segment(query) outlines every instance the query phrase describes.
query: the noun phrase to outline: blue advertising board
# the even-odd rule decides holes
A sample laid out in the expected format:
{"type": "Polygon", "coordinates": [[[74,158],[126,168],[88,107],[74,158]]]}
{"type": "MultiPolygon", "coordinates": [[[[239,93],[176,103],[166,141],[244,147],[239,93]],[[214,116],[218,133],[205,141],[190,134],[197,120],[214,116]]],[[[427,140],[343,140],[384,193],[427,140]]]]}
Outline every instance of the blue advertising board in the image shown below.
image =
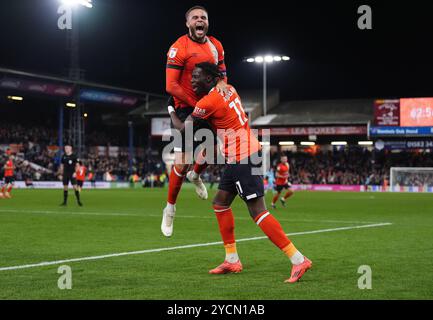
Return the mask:
{"type": "Polygon", "coordinates": [[[433,136],[433,127],[391,127],[393,126],[388,127],[384,127],[372,126],[369,131],[370,136],[433,136]]]}

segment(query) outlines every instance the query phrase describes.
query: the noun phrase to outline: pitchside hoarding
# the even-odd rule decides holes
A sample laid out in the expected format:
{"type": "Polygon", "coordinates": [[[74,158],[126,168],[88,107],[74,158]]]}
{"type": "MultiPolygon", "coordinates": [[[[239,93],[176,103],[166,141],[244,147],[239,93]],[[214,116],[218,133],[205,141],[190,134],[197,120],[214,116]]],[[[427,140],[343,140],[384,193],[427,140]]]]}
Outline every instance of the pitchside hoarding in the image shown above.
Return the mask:
{"type": "MultiPolygon", "coordinates": [[[[60,181],[33,181],[31,186],[27,186],[24,181],[17,181],[14,183],[14,187],[20,189],[29,189],[33,188],[38,189],[63,189],[63,183],[60,181]]],[[[131,185],[127,182],[106,182],[100,181],[96,182],[94,186],[89,182],[85,181],[83,187],[85,189],[99,189],[122,188],[127,188],[131,185]]]]}

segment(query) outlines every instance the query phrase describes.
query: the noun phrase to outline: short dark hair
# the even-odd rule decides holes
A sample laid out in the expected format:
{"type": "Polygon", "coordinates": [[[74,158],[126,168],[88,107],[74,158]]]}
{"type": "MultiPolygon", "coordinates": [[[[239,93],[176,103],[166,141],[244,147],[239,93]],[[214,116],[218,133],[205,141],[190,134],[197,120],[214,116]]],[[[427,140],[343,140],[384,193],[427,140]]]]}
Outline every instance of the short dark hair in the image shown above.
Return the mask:
{"type": "Polygon", "coordinates": [[[208,75],[212,76],[214,79],[221,78],[222,76],[219,70],[217,65],[209,62],[203,62],[195,65],[196,67],[200,68],[208,75]]]}
{"type": "Polygon", "coordinates": [[[198,5],[194,6],[189,9],[188,10],[185,15],[186,20],[188,20],[188,17],[191,11],[198,9],[205,11],[207,13],[208,13],[207,9],[202,6],[198,5]]]}

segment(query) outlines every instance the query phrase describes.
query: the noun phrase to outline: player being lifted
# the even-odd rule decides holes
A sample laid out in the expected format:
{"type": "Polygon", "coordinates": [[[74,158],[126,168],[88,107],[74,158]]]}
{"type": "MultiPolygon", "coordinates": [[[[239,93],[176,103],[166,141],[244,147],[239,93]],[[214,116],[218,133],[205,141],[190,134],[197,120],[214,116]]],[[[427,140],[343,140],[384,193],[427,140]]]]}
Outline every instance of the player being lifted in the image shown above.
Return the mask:
{"type": "Polygon", "coordinates": [[[13,187],[14,181],[14,172],[15,168],[14,163],[14,156],[9,154],[8,159],[3,167],[4,169],[4,183],[0,193],[0,198],[11,198],[11,192],[13,187]]]}
{"type": "Polygon", "coordinates": [[[76,155],[72,151],[72,145],[65,145],[64,150],[64,154],[61,160],[61,165],[59,171],[63,178],[63,184],[64,188],[63,195],[64,193],[64,198],[63,202],[60,206],[67,206],[68,192],[69,183],[70,181],[74,189],[77,202],[78,206],[82,206],[80,199],[80,194],[78,190],[76,178],[76,174],[75,172],[76,166],[79,160],[76,155]]]}
{"type": "Polygon", "coordinates": [[[275,175],[276,180],[275,181],[275,189],[277,193],[274,196],[271,204],[272,208],[276,208],[276,203],[283,189],[286,189],[287,191],[284,196],[280,198],[281,203],[285,208],[285,203],[287,198],[291,197],[293,194],[289,180],[288,182],[290,165],[289,165],[287,156],[282,155],[280,159],[281,162],[277,165],[275,175]]]}
{"type": "Polygon", "coordinates": [[[199,63],[192,73],[192,86],[197,94],[207,94],[197,103],[193,113],[183,122],[179,119],[174,110],[169,108],[170,115],[175,127],[180,130],[184,130],[186,122],[190,125],[199,119],[203,119],[210,123],[213,129],[217,131],[218,138],[223,142],[223,152],[226,159],[225,169],[219,185],[217,193],[213,201],[213,206],[218,222],[226,253],[225,261],[219,266],[208,272],[213,274],[237,273],[242,271],[242,266],[237,252],[234,231],[234,216],[230,207],[237,194],[244,200],[251,216],[255,222],[275,245],[286,254],[292,263],[291,277],[285,282],[297,282],[307,270],[311,268],[312,262],[301,254],[287,237],[280,224],[268,211],[264,199],[264,187],[262,175],[253,175],[254,160],[261,149],[258,139],[250,131],[248,120],[242,107],[240,97],[232,86],[228,85],[229,93],[225,96],[214,89],[220,77],[219,69],[212,63],[199,63]]]}
{"type": "MultiPolygon", "coordinates": [[[[194,6],[186,12],[186,25],[188,29],[188,34],[181,36],[170,48],[167,55],[166,76],[166,91],[174,98],[168,103],[174,106],[177,115],[181,121],[184,121],[193,111],[195,105],[199,98],[192,88],[191,83],[191,74],[196,64],[202,62],[209,62],[218,66],[218,70],[224,75],[217,84],[217,91],[227,92],[226,79],[226,69],[224,59],[224,52],[222,44],[215,38],[211,36],[207,36],[209,25],[208,14],[206,8],[199,6],[194,6]]],[[[186,139],[182,135],[182,143],[178,143],[175,139],[175,163],[170,173],[167,203],[163,211],[163,217],[161,227],[162,233],[166,236],[171,236],[173,231],[173,221],[175,214],[175,204],[185,176],[190,181],[195,184],[198,196],[202,199],[208,199],[207,191],[200,177],[200,173],[207,167],[207,163],[200,163],[204,158],[204,154],[194,166],[192,171],[187,172],[190,166],[185,163],[185,159],[191,158],[191,155],[186,154],[183,141],[186,139]]]]}

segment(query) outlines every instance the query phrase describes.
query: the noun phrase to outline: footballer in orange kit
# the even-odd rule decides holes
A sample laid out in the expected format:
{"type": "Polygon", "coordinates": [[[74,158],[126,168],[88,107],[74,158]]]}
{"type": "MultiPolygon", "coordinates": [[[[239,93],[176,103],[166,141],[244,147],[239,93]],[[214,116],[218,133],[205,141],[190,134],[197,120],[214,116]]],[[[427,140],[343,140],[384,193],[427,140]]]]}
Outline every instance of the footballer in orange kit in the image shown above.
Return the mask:
{"type": "Polygon", "coordinates": [[[277,165],[275,173],[275,186],[274,188],[276,192],[274,196],[271,204],[272,208],[276,208],[276,203],[282,192],[285,188],[287,190],[284,196],[280,198],[281,204],[285,207],[286,198],[287,199],[293,195],[293,191],[291,188],[291,184],[288,179],[290,174],[289,173],[290,167],[287,156],[283,155],[280,159],[280,163],[277,165]]]}
{"type": "Polygon", "coordinates": [[[4,183],[1,190],[0,194],[0,198],[4,198],[8,199],[12,198],[11,193],[14,183],[14,172],[15,168],[14,161],[14,156],[9,154],[8,159],[3,167],[4,169],[4,183]]]}
{"type": "MultiPolygon", "coordinates": [[[[223,75],[217,85],[217,90],[227,93],[226,78],[226,68],[224,58],[224,50],[221,42],[212,36],[208,36],[209,20],[207,10],[201,6],[194,6],[187,11],[185,16],[188,33],[177,39],[171,46],[167,54],[166,75],[166,90],[172,97],[169,101],[169,105],[173,107],[179,119],[183,121],[193,112],[195,104],[200,98],[193,89],[191,85],[192,72],[196,64],[202,62],[208,62],[216,65],[218,69],[223,75]]],[[[163,217],[161,225],[161,231],[167,238],[173,234],[173,224],[176,211],[176,201],[185,177],[194,184],[197,195],[202,199],[207,199],[208,195],[206,188],[200,177],[200,173],[204,171],[207,166],[204,150],[198,156],[192,170],[188,171],[190,166],[185,159],[189,158],[191,151],[185,150],[185,136],[181,134],[181,139],[174,139],[175,162],[170,172],[167,202],[163,212],[163,217]]],[[[200,125],[195,128],[200,130],[200,125]]]]}
{"type": "Polygon", "coordinates": [[[234,218],[231,205],[238,194],[245,203],[251,217],[272,242],[290,259],[292,266],[290,277],[285,282],[293,283],[299,280],[312,266],[312,262],[299,251],[289,239],[276,218],[267,210],[264,198],[264,191],[263,176],[253,171],[254,167],[259,168],[262,164],[256,164],[257,156],[261,151],[260,143],[250,129],[248,119],[242,106],[241,100],[234,87],[228,85],[228,95],[218,92],[215,88],[218,81],[222,76],[215,64],[205,62],[197,64],[192,74],[192,86],[198,95],[205,95],[197,103],[192,114],[183,121],[179,118],[173,108],[168,108],[174,127],[179,130],[185,130],[185,126],[192,127],[195,122],[203,120],[207,121],[216,132],[218,137],[222,143],[222,152],[226,161],[224,172],[219,184],[218,191],[213,200],[213,207],[218,223],[226,254],[224,262],[208,272],[213,274],[240,273],[243,268],[237,251],[234,230],[234,218]]]}

